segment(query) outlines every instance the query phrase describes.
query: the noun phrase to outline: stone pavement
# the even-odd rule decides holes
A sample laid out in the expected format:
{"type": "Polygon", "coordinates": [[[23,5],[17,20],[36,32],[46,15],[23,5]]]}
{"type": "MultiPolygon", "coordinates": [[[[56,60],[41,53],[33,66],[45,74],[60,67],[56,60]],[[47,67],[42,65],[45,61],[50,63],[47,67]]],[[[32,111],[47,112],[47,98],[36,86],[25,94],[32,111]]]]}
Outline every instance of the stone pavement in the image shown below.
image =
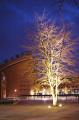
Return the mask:
{"type": "Polygon", "coordinates": [[[45,104],[43,105],[39,104],[41,105],[0,105],[0,120],[79,120],[79,104],[72,104],[74,103],[70,104],[66,103],[61,107],[54,107],[48,108],[48,107],[47,103],[45,106],[45,104]]]}

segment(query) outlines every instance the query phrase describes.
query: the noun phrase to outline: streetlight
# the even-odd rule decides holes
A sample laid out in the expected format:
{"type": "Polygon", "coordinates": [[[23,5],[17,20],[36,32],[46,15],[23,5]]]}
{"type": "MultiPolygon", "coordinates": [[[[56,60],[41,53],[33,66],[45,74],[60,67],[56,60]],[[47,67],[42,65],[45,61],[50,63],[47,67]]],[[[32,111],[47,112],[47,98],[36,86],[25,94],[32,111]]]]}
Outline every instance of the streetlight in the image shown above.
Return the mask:
{"type": "Polygon", "coordinates": [[[16,99],[17,93],[17,89],[14,89],[14,99],[16,99]]]}
{"type": "Polygon", "coordinates": [[[14,89],[15,94],[17,91],[17,89],[14,89]]]}

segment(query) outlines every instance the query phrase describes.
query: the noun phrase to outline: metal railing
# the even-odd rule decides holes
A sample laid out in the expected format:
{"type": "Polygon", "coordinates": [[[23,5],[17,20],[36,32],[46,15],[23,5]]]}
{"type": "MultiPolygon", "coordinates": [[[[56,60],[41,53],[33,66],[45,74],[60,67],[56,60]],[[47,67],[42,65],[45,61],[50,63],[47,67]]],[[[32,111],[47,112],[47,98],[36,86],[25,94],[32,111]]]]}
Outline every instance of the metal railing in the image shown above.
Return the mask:
{"type": "MultiPolygon", "coordinates": [[[[52,100],[52,95],[23,95],[25,96],[16,97],[17,100],[38,100],[43,101],[41,100],[48,101],[52,100]]],[[[60,94],[59,96],[58,94],[58,100],[61,101],[59,100],[64,101],[74,101],[79,102],[79,94],[60,94]]]]}
{"type": "MultiPolygon", "coordinates": [[[[11,103],[9,104],[13,103],[11,104],[16,103],[28,103],[26,104],[33,103],[37,104],[40,103],[47,103],[52,102],[52,95],[23,95],[25,96],[15,97],[3,99],[0,100],[0,103],[6,104],[9,103],[7,104],[11,103]]],[[[72,102],[79,103],[79,94],[60,94],[62,95],[58,95],[58,101],[65,102],[71,102],[74,103],[72,102]]]]}

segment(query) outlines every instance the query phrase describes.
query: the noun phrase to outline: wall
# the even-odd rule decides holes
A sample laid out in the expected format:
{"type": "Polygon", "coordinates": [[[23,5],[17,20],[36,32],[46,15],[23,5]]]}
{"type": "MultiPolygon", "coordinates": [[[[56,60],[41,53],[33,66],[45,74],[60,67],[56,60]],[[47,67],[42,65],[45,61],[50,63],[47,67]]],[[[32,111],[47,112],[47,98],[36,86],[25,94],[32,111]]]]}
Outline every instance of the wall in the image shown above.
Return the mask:
{"type": "Polygon", "coordinates": [[[30,92],[33,86],[34,86],[34,82],[36,79],[36,77],[34,73],[34,60],[31,54],[26,54],[28,55],[25,55],[14,60],[9,62],[10,63],[8,63],[4,65],[3,66],[0,73],[1,73],[3,72],[5,76],[6,82],[6,97],[10,97],[23,96],[30,94],[30,92]]]}

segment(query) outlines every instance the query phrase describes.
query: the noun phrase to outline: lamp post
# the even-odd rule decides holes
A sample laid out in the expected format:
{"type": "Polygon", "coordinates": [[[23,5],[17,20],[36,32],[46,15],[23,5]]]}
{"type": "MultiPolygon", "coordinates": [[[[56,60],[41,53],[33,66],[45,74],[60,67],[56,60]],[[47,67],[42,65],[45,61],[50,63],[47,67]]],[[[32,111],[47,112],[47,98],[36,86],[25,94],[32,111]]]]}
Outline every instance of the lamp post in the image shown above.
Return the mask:
{"type": "Polygon", "coordinates": [[[17,89],[14,89],[14,99],[16,99],[17,95],[17,89]]]}

